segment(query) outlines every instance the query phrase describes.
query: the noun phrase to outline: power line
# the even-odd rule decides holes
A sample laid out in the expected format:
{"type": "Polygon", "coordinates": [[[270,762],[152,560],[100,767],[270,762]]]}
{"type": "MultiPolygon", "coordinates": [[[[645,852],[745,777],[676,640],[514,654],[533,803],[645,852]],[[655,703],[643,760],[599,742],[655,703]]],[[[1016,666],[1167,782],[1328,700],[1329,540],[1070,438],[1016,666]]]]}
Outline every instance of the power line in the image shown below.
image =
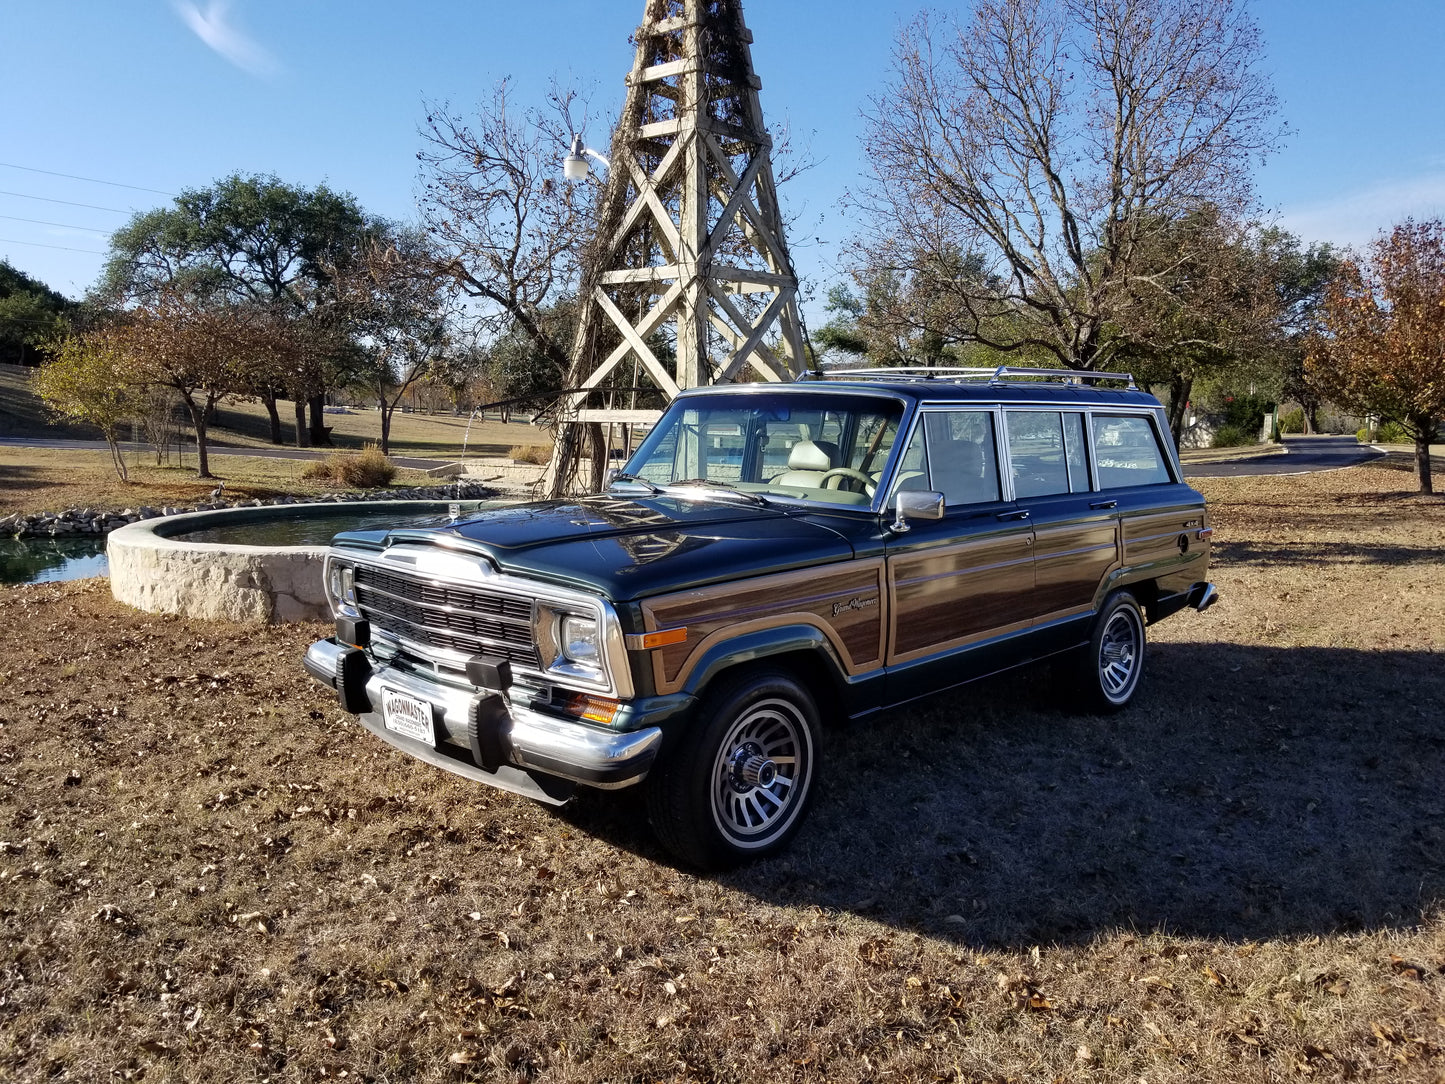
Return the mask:
{"type": "Polygon", "coordinates": [[[86,177],[3,162],[0,162],[0,167],[9,168],[53,176],[129,189],[174,197],[175,193],[145,187],[86,177]]]}
{"type": "Polygon", "coordinates": [[[19,244],[27,246],[98,255],[106,255],[107,253],[95,250],[89,250],[71,247],[54,245],[10,239],[0,238],[0,243],[9,244],[19,244]]]}
{"type": "Polygon", "coordinates": [[[20,217],[16,216],[0,215],[0,219],[51,226],[61,228],[78,230],[108,236],[112,231],[97,230],[92,228],[78,226],[71,224],[53,222],[20,217]]]}
{"type": "Polygon", "coordinates": [[[15,192],[0,190],[0,195],[3,195],[34,200],[123,214],[130,214],[135,213],[129,210],[120,209],[37,196],[15,192]]]}

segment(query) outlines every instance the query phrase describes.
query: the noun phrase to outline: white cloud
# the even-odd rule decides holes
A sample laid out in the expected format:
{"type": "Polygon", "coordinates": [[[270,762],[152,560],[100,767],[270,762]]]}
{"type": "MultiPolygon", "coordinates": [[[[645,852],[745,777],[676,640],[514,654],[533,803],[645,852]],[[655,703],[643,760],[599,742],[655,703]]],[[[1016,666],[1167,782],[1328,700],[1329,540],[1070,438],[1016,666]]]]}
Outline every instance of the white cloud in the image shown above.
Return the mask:
{"type": "Polygon", "coordinates": [[[1312,204],[1281,208],[1280,225],[1306,242],[1325,241],[1338,245],[1361,247],[1406,218],[1419,220],[1445,216],[1445,173],[1377,184],[1362,190],[1312,204]]]}
{"type": "Polygon", "coordinates": [[[229,22],[230,6],[228,0],[211,0],[204,11],[191,0],[174,0],[175,10],[190,29],[208,46],[225,59],[245,72],[260,77],[271,75],[277,71],[278,65],[271,53],[229,22]]]}

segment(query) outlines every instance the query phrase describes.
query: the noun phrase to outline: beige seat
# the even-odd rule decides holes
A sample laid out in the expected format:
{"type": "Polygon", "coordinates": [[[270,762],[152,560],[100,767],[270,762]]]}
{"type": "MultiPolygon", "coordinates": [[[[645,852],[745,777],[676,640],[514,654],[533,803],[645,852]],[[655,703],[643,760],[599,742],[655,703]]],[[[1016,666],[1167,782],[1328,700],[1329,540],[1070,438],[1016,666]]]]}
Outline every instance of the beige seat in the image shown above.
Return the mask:
{"type": "Polygon", "coordinates": [[[790,449],[787,470],[773,479],[771,484],[805,488],[821,488],[824,475],[835,466],[837,447],[830,442],[815,442],[808,440],[800,440],[790,449]]]}

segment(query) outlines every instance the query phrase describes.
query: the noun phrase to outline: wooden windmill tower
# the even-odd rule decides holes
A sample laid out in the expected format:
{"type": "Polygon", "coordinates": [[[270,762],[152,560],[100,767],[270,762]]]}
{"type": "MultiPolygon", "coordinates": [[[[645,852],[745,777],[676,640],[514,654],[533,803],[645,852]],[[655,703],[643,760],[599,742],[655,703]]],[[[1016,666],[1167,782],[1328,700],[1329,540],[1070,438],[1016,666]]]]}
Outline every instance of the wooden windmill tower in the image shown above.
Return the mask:
{"type": "Polygon", "coordinates": [[[590,489],[601,482],[607,447],[616,447],[620,427],[655,419],[660,408],[682,388],[744,380],[789,381],[804,368],[803,336],[797,305],[798,286],[786,245],[771,162],[772,140],[765,130],[741,0],[647,0],[621,118],[614,132],[596,239],[587,255],[569,388],[582,389],[564,399],[549,489],[557,496],[576,487],[580,459],[591,459],[590,489]]]}

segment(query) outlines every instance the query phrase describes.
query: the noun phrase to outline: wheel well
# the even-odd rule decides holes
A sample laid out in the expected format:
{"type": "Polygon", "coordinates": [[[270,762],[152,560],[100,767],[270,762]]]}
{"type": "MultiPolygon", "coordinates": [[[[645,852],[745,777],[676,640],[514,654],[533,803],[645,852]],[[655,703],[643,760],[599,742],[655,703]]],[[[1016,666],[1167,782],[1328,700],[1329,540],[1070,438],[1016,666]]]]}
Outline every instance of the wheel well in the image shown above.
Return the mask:
{"type": "Polygon", "coordinates": [[[840,718],[843,710],[843,698],[836,677],[827,662],[814,651],[801,650],[782,653],[729,666],[717,672],[696,694],[701,698],[721,680],[733,678],[741,674],[773,670],[787,673],[804,685],[812,695],[818,708],[820,719],[825,722],[840,718]]]}
{"type": "Polygon", "coordinates": [[[1158,600],[1159,594],[1157,581],[1151,579],[1138,581],[1123,585],[1119,589],[1127,591],[1131,594],[1147,614],[1158,600]]]}

